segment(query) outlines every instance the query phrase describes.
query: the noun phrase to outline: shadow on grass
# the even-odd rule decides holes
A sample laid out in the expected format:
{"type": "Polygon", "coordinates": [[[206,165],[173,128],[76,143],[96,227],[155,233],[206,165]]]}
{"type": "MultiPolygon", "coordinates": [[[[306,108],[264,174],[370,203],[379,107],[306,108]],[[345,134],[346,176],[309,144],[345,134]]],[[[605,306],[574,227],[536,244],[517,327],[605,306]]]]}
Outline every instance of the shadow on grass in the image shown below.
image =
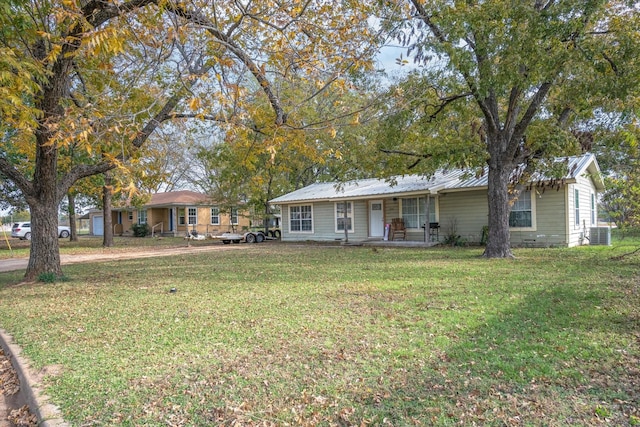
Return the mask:
{"type": "Polygon", "coordinates": [[[389,399],[383,402],[389,419],[419,419],[437,425],[456,423],[490,425],[597,425],[608,423],[619,425],[640,425],[640,377],[638,344],[640,336],[640,320],[633,303],[621,295],[616,296],[607,290],[577,290],[558,286],[532,293],[510,309],[490,318],[481,327],[459,333],[429,367],[408,367],[407,383],[395,388],[389,399]]]}

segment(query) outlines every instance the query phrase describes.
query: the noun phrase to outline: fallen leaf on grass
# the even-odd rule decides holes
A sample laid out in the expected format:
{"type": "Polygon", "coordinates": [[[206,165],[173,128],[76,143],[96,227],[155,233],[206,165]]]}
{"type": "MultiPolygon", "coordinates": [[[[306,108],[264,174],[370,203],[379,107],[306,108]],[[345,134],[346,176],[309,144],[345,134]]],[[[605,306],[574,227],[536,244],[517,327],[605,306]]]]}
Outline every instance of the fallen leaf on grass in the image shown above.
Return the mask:
{"type": "Polygon", "coordinates": [[[32,414],[29,409],[28,405],[25,405],[20,408],[11,411],[8,418],[12,423],[19,427],[34,427],[38,425],[36,416],[32,414]]]}

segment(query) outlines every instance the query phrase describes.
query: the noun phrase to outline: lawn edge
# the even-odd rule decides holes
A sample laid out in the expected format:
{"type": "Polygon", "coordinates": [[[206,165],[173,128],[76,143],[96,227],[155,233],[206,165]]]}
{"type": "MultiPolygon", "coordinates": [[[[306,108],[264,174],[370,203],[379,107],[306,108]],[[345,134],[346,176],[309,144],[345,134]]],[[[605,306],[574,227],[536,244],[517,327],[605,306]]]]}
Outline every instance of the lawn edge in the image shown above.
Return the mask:
{"type": "Polygon", "coordinates": [[[30,410],[37,418],[39,427],[68,427],[71,425],[64,421],[58,407],[49,402],[49,397],[44,394],[42,390],[38,387],[39,383],[36,379],[37,377],[31,369],[31,365],[27,359],[22,356],[22,349],[14,342],[13,337],[4,330],[0,328],[0,345],[3,349],[5,353],[9,357],[13,367],[17,374],[20,382],[20,392],[29,406],[30,410]]]}

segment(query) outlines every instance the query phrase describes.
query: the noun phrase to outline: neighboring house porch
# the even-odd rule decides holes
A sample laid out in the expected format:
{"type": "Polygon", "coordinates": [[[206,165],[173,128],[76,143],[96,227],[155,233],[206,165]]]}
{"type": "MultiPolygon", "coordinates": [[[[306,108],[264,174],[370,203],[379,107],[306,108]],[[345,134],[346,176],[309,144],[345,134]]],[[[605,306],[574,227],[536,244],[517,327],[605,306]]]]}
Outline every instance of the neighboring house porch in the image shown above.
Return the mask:
{"type": "MultiPolygon", "coordinates": [[[[179,191],[153,194],[149,202],[139,208],[130,207],[114,208],[111,213],[112,217],[113,234],[119,236],[133,235],[132,226],[147,223],[153,236],[185,236],[189,232],[195,231],[199,234],[217,235],[226,232],[248,230],[250,223],[248,211],[242,207],[234,207],[228,208],[221,204],[211,200],[207,195],[191,191],[179,191]]],[[[90,214],[91,235],[103,235],[103,212],[98,210],[93,210],[90,214]]]]}

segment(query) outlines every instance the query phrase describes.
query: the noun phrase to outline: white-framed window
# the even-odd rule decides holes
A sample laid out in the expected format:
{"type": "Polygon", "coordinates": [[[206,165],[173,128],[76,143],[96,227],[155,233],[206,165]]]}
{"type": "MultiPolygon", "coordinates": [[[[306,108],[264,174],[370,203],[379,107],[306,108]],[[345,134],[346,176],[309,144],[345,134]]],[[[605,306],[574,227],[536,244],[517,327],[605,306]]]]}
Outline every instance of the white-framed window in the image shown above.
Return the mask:
{"type": "Polygon", "coordinates": [[[211,210],[210,223],[213,225],[220,225],[220,212],[219,207],[212,207],[211,210]]]}
{"type": "Polygon", "coordinates": [[[289,206],[289,230],[293,233],[313,233],[313,212],[312,205],[295,205],[293,206],[289,206]]]}
{"type": "Polygon", "coordinates": [[[181,225],[185,225],[186,223],[185,208],[178,208],[178,224],[181,225]]]}
{"type": "Polygon", "coordinates": [[[578,228],[580,225],[580,215],[579,190],[575,188],[574,193],[574,197],[575,217],[575,224],[578,228]]]}
{"type": "Polygon", "coordinates": [[[232,225],[237,225],[238,223],[238,208],[236,207],[232,207],[230,213],[230,220],[232,225]]]}
{"type": "Polygon", "coordinates": [[[128,211],[128,219],[131,223],[133,220],[133,211],[128,211]]]}
{"type": "Polygon", "coordinates": [[[533,197],[531,191],[522,191],[514,203],[513,203],[509,217],[509,227],[513,230],[535,230],[536,226],[535,219],[535,197],[533,197]]]}
{"type": "Polygon", "coordinates": [[[344,233],[346,225],[347,231],[351,233],[354,232],[353,207],[351,202],[338,202],[334,204],[335,220],[335,232],[338,233],[339,232],[344,233]],[[345,219],[345,203],[347,211],[345,219]]]}
{"type": "Polygon", "coordinates": [[[189,207],[188,209],[187,207],[188,221],[188,225],[197,225],[197,208],[193,207],[189,207]]]}
{"type": "Polygon", "coordinates": [[[146,224],[147,222],[147,210],[145,209],[141,210],[138,210],[138,224],[146,224]]]}
{"type": "Polygon", "coordinates": [[[415,198],[405,198],[401,199],[401,208],[402,216],[406,228],[415,229],[419,229],[425,226],[428,216],[428,222],[433,223],[437,222],[436,197],[429,197],[429,204],[428,208],[429,212],[427,217],[427,197],[417,197],[415,198]]]}
{"type": "Polygon", "coordinates": [[[592,193],[591,196],[591,225],[596,225],[596,207],[595,194],[592,193]]]}

